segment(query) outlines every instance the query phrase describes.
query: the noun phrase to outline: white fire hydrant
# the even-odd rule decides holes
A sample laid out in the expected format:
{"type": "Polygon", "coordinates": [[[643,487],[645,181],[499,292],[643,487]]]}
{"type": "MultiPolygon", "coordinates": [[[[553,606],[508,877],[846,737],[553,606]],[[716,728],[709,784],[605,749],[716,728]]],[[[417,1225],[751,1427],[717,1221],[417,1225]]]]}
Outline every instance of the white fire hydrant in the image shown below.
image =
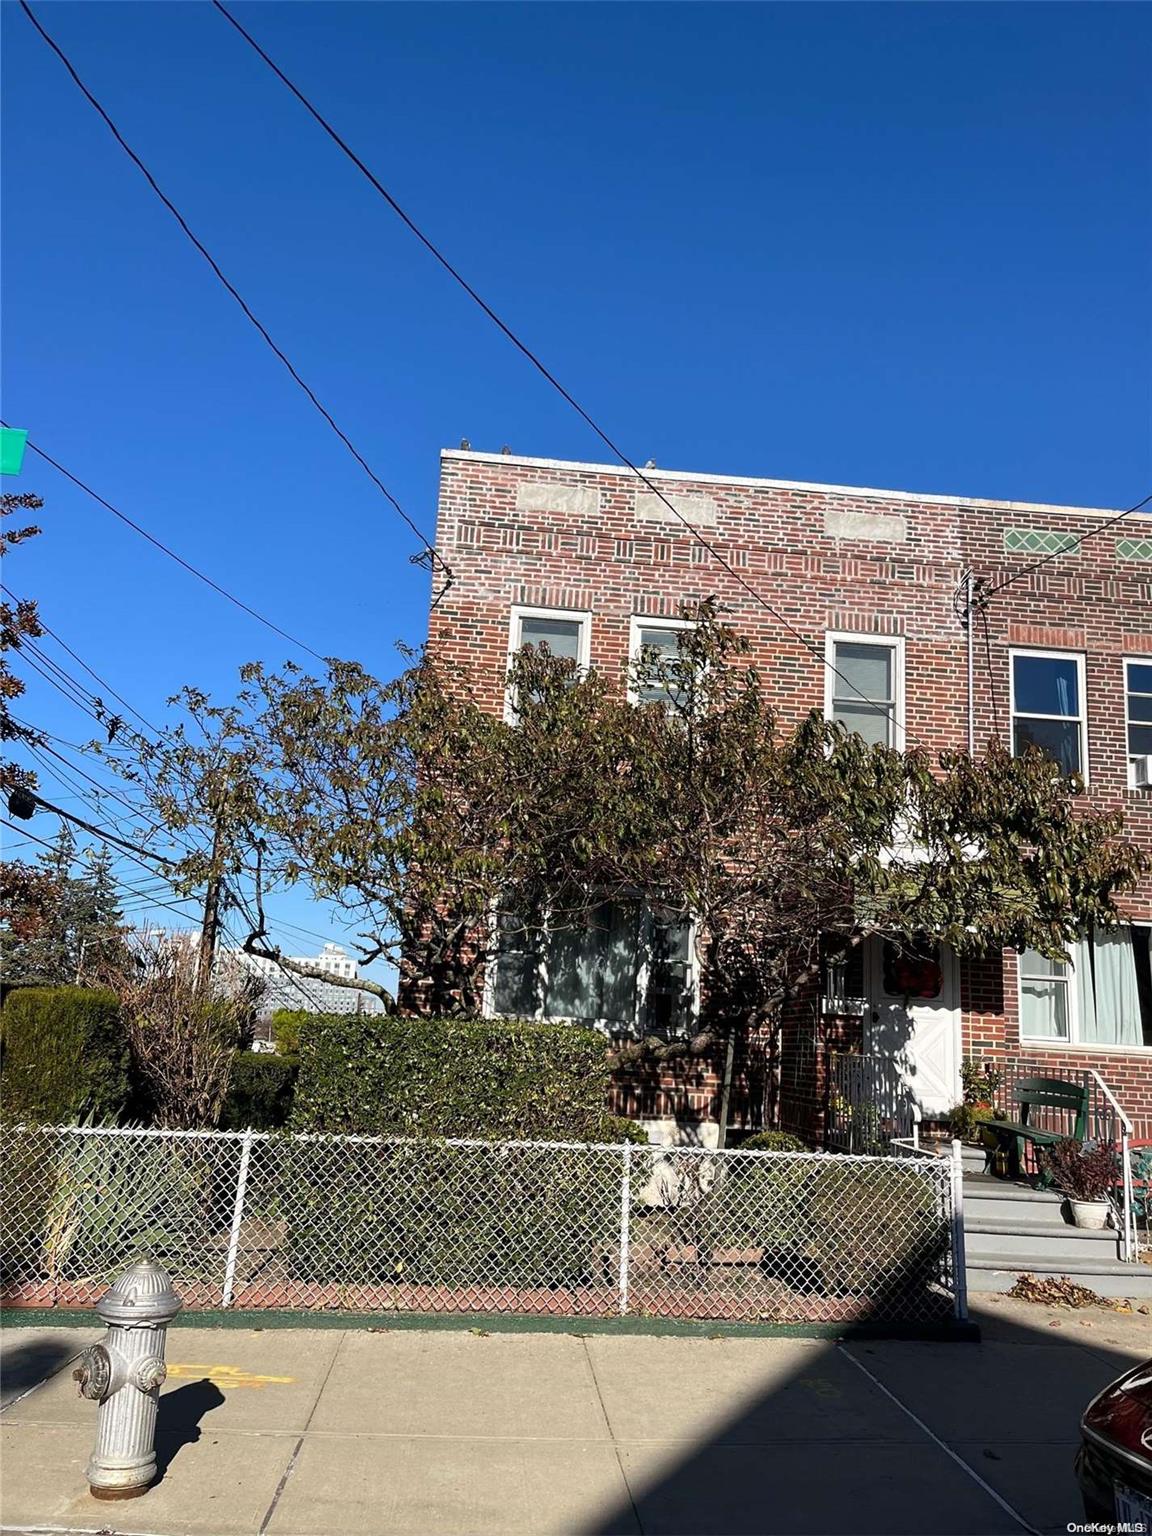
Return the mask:
{"type": "Polygon", "coordinates": [[[96,1445],[86,1471],[92,1496],[101,1499],[125,1499],[143,1494],[156,1476],[155,1439],[159,1389],[166,1377],[165,1352],[167,1327],[182,1306],[165,1271],[147,1257],[134,1264],[99,1301],[95,1310],[109,1328],[103,1341],[84,1351],[74,1375],[82,1396],[100,1403],[96,1445]]]}

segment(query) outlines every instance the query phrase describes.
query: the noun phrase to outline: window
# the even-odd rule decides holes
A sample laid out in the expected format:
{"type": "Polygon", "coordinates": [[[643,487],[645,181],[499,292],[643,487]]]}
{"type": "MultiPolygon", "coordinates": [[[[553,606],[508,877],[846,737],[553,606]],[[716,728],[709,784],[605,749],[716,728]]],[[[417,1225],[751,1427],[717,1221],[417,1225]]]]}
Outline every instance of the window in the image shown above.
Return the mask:
{"type": "Polygon", "coordinates": [[[831,634],[826,639],[826,684],[825,715],[862,736],[867,743],[899,746],[902,739],[903,693],[903,640],[881,641],[855,635],[831,634]]]}
{"type": "Polygon", "coordinates": [[[629,696],[636,703],[661,703],[670,709],[681,704],[680,691],[675,688],[674,680],[667,675],[668,664],[677,660],[680,633],[691,626],[691,621],[634,616],[631,622],[629,656],[630,665],[629,696]]]}
{"type": "Polygon", "coordinates": [[[866,1007],[864,971],[864,947],[858,943],[846,949],[843,940],[827,936],[821,940],[821,959],[824,979],[823,984],[822,1013],[835,1015],[854,1016],[862,1014],[866,1007]]]}
{"type": "Polygon", "coordinates": [[[1020,756],[1030,747],[1036,747],[1058,762],[1066,774],[1079,774],[1087,779],[1084,722],[1083,656],[1071,654],[1035,652],[1013,652],[1011,658],[1011,695],[1013,753],[1020,756]]]}
{"type": "MultiPolygon", "coordinates": [[[[513,607],[511,617],[509,664],[516,653],[525,646],[546,647],[550,655],[574,661],[581,669],[589,667],[591,615],[574,611],[524,607],[513,607]]],[[[505,710],[509,719],[515,718],[514,702],[509,694],[505,710]]]]}
{"type": "Polygon", "coordinates": [[[686,1024],[694,1005],[691,924],[679,914],[654,911],[637,902],[606,902],[581,923],[550,932],[526,931],[511,917],[502,922],[488,1008],[494,1015],[586,1022],[624,1033],[672,1032],[686,1024]]]}
{"type": "Polygon", "coordinates": [[[1121,1048],[1152,1048],[1152,961],[1150,957],[1151,928],[1134,926],[1099,931],[1069,947],[1069,963],[1049,961],[1033,950],[1024,950],[1019,959],[1020,1023],[1022,1038],[1073,1045],[1121,1048]]]}
{"type": "Polygon", "coordinates": [[[1127,748],[1129,763],[1129,782],[1135,784],[1135,776],[1131,766],[1134,758],[1152,754],[1152,658],[1146,661],[1129,660],[1125,664],[1127,748]]]}

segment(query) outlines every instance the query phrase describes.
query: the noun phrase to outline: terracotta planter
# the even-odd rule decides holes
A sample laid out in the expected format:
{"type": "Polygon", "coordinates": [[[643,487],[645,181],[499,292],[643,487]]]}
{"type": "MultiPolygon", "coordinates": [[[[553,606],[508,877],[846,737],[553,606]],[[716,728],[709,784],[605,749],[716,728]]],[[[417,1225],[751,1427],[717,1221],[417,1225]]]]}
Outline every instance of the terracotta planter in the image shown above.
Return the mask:
{"type": "Polygon", "coordinates": [[[1080,1228],[1098,1230],[1106,1229],[1109,1224],[1110,1208],[1107,1200],[1088,1201],[1069,1198],[1068,1202],[1071,1212],[1074,1225],[1080,1228]]]}

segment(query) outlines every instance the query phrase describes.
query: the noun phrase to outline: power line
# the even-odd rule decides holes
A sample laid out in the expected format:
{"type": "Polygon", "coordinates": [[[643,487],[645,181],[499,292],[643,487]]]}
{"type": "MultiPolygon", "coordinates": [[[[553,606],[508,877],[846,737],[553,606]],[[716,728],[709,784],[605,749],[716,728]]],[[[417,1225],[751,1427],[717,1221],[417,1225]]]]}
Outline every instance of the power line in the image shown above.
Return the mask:
{"type": "MultiPolygon", "coordinates": [[[[149,731],[158,736],[163,733],[153,725],[93,669],[37,614],[37,620],[42,630],[47,634],[103,688],[108,694],[132,713],[149,731]]],[[[17,604],[21,601],[7,586],[2,588],[17,604]]]]}
{"type": "Polygon", "coordinates": [[[22,790],[17,793],[29,796],[35,804],[72,823],[102,840],[122,849],[139,862],[141,857],[150,859],[172,868],[172,861],[164,856],[130,843],[104,828],[96,826],[71,812],[65,810],[32,791],[22,790]]]}
{"type": "Polygon", "coordinates": [[[1053,560],[1063,558],[1079,549],[1090,539],[1099,535],[1140,510],[1152,500],[1152,491],[1141,501],[1093,527],[1067,547],[1050,553],[1014,572],[1002,581],[983,590],[982,599],[987,599],[1053,560]]]}
{"type": "Polygon", "coordinates": [[[56,666],[39,652],[33,652],[30,644],[25,638],[19,649],[19,653],[30,667],[61,694],[65,699],[91,718],[99,725],[105,724],[93,710],[90,703],[56,666]]]}
{"type": "MultiPolygon", "coordinates": [[[[332,125],[224,5],[221,0],[211,0],[220,13],[274,73],[438,263],[487,316],[522,355],[566,401],[607,448],[664,505],[720,566],[770,615],[858,697],[887,716],[900,729],[894,709],[868,697],[853,681],[840,672],[826,654],[760,594],[619,446],[539,358],[468,281],[421,228],[332,125]]],[[[905,735],[913,739],[903,726],[905,735]]]]}
{"type": "MultiPolygon", "coordinates": [[[[14,831],[19,831],[27,840],[51,851],[56,852],[55,845],[8,820],[0,817],[0,824],[14,831]]],[[[157,900],[151,904],[157,907],[161,907],[174,912],[186,921],[189,915],[169,903],[157,900]]],[[[117,885],[124,885],[122,879],[114,874],[110,876],[117,885]]],[[[77,863],[79,855],[72,861],[77,863]]]]}
{"type": "MultiPolygon", "coordinates": [[[[158,823],[149,821],[144,812],[110,787],[103,784],[81,767],[73,763],[44,742],[37,747],[29,746],[28,750],[52,774],[52,767],[45,763],[40,754],[46,752],[74,773],[78,774],[94,786],[98,796],[107,796],[125,807],[132,815],[140,820],[149,831],[162,832],[166,830],[158,823]]],[[[78,788],[76,781],[69,778],[62,778],[57,769],[53,775],[74,789],[78,788]]],[[[90,790],[85,797],[81,790],[81,797],[92,804],[93,796],[90,790]]],[[[98,802],[95,808],[102,810],[98,802]]]]}
{"type": "Polygon", "coordinates": [[[21,8],[42,38],[59,59],[78,88],[106,125],[117,143],[141,173],[151,189],[174,218],[185,235],[208,264],[213,273],[313,406],[424,548],[422,553],[413,558],[414,563],[426,564],[430,570],[441,570],[450,586],[452,578],[450,570],[412,518],[371,467],[251,309],[172,201],[162,190],[148,167],[127,142],[106,110],[82,80],[67,56],[39,21],[26,0],[20,0],[21,8]]]}
{"type": "MultiPolygon", "coordinates": [[[[29,439],[26,446],[82,491],[180,566],[251,617],[282,638],[325,665],[326,659],[308,645],[280,627],[178,554],[145,528],[115,506],[29,439]]],[[[0,419],[0,425],[8,424],[0,419]]]]}

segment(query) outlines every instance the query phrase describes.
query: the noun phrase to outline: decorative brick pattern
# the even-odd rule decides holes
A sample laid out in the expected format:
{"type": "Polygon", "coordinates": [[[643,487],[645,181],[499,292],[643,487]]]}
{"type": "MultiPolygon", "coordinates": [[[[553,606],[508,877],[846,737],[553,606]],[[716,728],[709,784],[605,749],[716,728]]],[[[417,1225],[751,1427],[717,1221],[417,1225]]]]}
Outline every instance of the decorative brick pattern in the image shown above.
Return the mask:
{"type": "MultiPolygon", "coordinates": [[[[431,616],[430,641],[451,663],[471,669],[488,708],[502,709],[510,606],[517,603],[591,612],[591,662],[623,677],[628,665],[629,621],[634,614],[668,615],[715,592],[777,690],[775,702],[785,726],[824,704],[823,664],[711,559],[682,525],[627,472],[601,466],[450,452],[443,456],[437,547],[457,579],[431,616]],[[522,534],[518,548],[502,537],[512,525],[522,534]]],[[[826,630],[905,636],[907,736],[935,750],[964,747],[967,737],[967,635],[955,611],[954,596],[965,568],[992,586],[1022,570],[1021,557],[1066,550],[1105,519],[1107,513],[854,489],[651,471],[657,485],[822,657],[826,630]]],[[[1091,801],[1125,816],[1127,834],[1152,852],[1152,794],[1127,787],[1123,659],[1152,653],[1152,581],[1140,562],[1152,557],[1152,537],[1143,538],[1135,516],[1127,536],[1088,538],[1071,562],[1053,561],[995,594],[975,627],[973,712],[977,749],[1009,737],[1009,647],[1020,646],[1084,652],[1091,801]]],[[[826,1100],[828,1055],[860,1044],[860,1021],[823,1018],[814,995],[789,1006],[774,1060],[770,1042],[755,1042],[755,1061],[742,1065],[736,1123],[758,1123],[762,1106],[802,1133],[818,1135],[826,1100]]],[[[1053,1071],[1097,1069],[1135,1119],[1152,1117],[1152,1052],[1048,1049],[1019,1043],[1014,955],[960,966],[964,1052],[1051,1060],[1053,1071]]],[[[619,1108],[653,1117],[706,1118],[715,1114],[715,1063],[681,1063],[653,1078],[620,1081],[619,1108]]],[[[1127,916],[1152,922],[1152,879],[1125,900],[1127,916]]]]}
{"type": "Polygon", "coordinates": [[[1019,553],[1043,556],[1063,553],[1075,547],[1079,537],[1072,533],[1046,529],[1011,528],[1004,531],[1003,544],[1006,553],[1019,553]]]}

